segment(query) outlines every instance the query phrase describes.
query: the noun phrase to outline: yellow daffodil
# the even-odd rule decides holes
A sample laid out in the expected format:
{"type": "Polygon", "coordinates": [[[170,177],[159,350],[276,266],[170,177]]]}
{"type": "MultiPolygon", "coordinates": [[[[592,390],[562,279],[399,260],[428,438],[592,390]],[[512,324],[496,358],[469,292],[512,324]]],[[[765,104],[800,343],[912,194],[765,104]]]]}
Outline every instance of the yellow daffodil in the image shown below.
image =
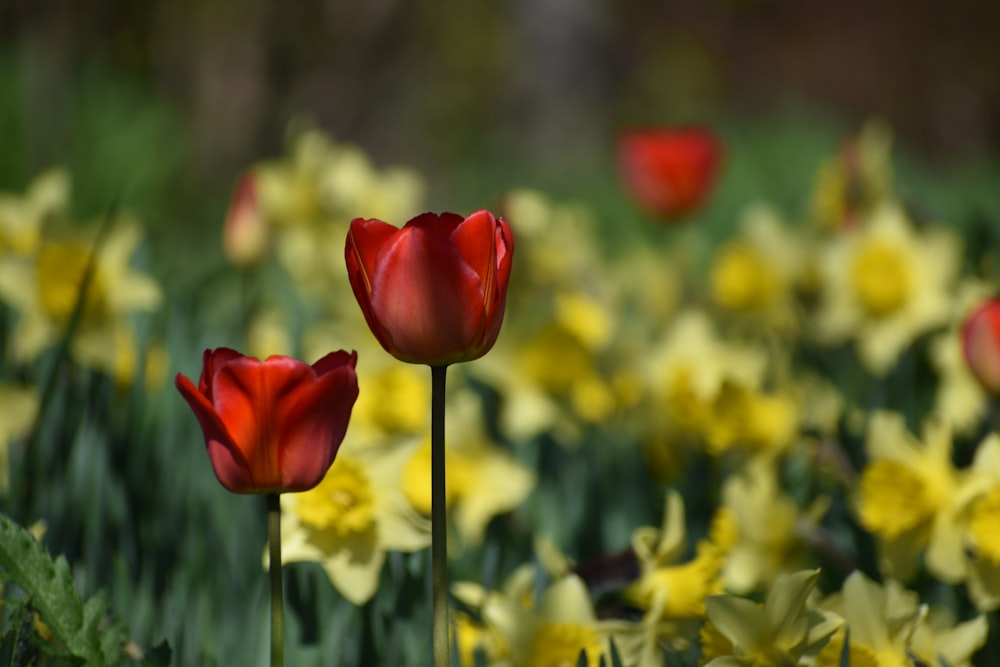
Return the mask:
{"type": "MultiPolygon", "coordinates": [[[[512,661],[515,647],[522,657],[540,623],[535,611],[539,601],[534,597],[541,576],[551,581],[560,581],[570,576],[568,563],[555,546],[543,538],[535,538],[537,562],[526,563],[514,570],[499,590],[491,591],[472,581],[459,581],[452,584],[451,591],[462,607],[451,619],[462,667],[473,667],[477,653],[482,653],[488,667],[518,667],[521,663],[512,661]]],[[[546,596],[547,604],[561,620],[567,620],[553,598],[564,594],[551,592],[546,596]]],[[[579,591],[579,579],[572,577],[577,582],[568,586],[575,589],[566,594],[570,602],[579,591]]],[[[583,617],[587,625],[592,625],[593,615],[584,613],[583,617]]]]}
{"type": "MultiPolygon", "coordinates": [[[[488,439],[482,428],[481,400],[468,391],[455,396],[450,402],[447,410],[446,499],[450,514],[464,542],[477,544],[482,541],[486,526],[493,517],[512,510],[520,505],[534,487],[535,481],[533,473],[515,460],[513,456],[488,439]]],[[[431,444],[429,438],[425,438],[410,457],[402,473],[401,488],[413,507],[421,514],[429,517],[431,512],[431,444]]]]}
{"type": "Polygon", "coordinates": [[[844,620],[830,612],[811,608],[806,605],[818,579],[819,570],[808,570],[783,575],[774,582],[762,606],[748,599],[730,595],[708,597],[706,604],[708,621],[702,629],[701,640],[703,659],[708,667],[782,667],[803,664],[802,659],[816,656],[844,620]]]}
{"type": "Polygon", "coordinates": [[[798,327],[794,290],[805,267],[806,254],[802,245],[782,224],[774,210],[763,204],[756,204],[747,208],[743,215],[741,233],[721,247],[713,260],[709,277],[712,300],[725,311],[746,318],[751,324],[764,329],[766,333],[793,334],[798,327]]]}
{"type": "Polygon", "coordinates": [[[679,494],[673,491],[668,493],[663,512],[663,523],[660,527],[646,526],[636,529],[632,535],[632,546],[639,561],[639,579],[625,590],[625,598],[643,610],[657,608],[661,619],[673,622],[694,620],[705,616],[705,596],[722,592],[722,569],[732,534],[731,525],[716,526],[717,530],[696,545],[694,557],[689,560],[683,561],[687,548],[684,503],[679,494]]]}
{"type": "Polygon", "coordinates": [[[793,443],[798,427],[800,400],[789,392],[762,392],[769,356],[761,349],[747,345],[726,342],[716,332],[714,325],[703,311],[688,310],[679,314],[664,338],[652,346],[644,359],[643,378],[646,389],[644,421],[646,457],[652,471],[660,477],[668,477],[679,472],[690,453],[704,447],[714,454],[721,454],[735,447],[753,451],[785,452],[793,443]]]}
{"type": "Polygon", "coordinates": [[[872,416],[866,441],[869,462],[862,472],[857,491],[857,507],[861,524],[879,538],[884,570],[903,581],[912,576],[924,552],[927,567],[943,581],[956,582],[963,578],[965,572],[957,493],[962,477],[951,461],[951,433],[940,423],[930,421],[925,425],[923,442],[909,434],[901,414],[882,412],[872,416]]]}
{"type": "Polygon", "coordinates": [[[718,455],[738,446],[757,452],[779,453],[788,450],[794,442],[798,431],[799,409],[797,400],[790,394],[773,393],[769,394],[727,381],[723,383],[721,389],[709,409],[710,418],[705,427],[706,447],[711,454],[718,455]]]}
{"type": "MultiPolygon", "coordinates": [[[[524,582],[509,582],[501,592],[489,591],[472,582],[459,582],[453,585],[453,594],[479,618],[470,622],[467,614],[462,613],[453,625],[463,667],[472,667],[476,649],[483,653],[489,667],[560,667],[564,665],[576,666],[583,654],[587,667],[598,667],[602,659],[609,660],[609,634],[603,622],[598,621],[586,586],[576,575],[566,574],[548,586],[536,606],[524,604],[516,590],[524,588],[524,582]]],[[[531,568],[522,568],[518,574],[530,574],[531,568]]],[[[534,584],[529,576],[529,586],[534,584]]]]}
{"type": "Polygon", "coordinates": [[[822,258],[822,300],[816,322],[817,335],[823,343],[834,344],[854,340],[859,359],[874,375],[883,375],[890,370],[903,350],[919,336],[947,322],[952,303],[951,282],[958,268],[959,253],[956,238],[943,228],[930,228],[917,232],[898,204],[887,202],[877,208],[862,228],[845,231],[826,248],[822,258]]]}
{"type": "Polygon", "coordinates": [[[883,587],[856,571],[847,578],[841,592],[822,601],[820,606],[844,617],[845,624],[819,653],[815,662],[816,667],[839,667],[846,640],[849,663],[852,667],[908,667],[918,662],[936,667],[971,665],[970,658],[985,642],[987,627],[984,616],[956,625],[919,602],[917,594],[906,590],[896,580],[889,580],[883,587]]]}
{"type": "Polygon", "coordinates": [[[360,215],[388,220],[407,219],[420,211],[424,185],[414,171],[400,167],[378,170],[367,155],[357,147],[335,143],[320,130],[305,130],[294,137],[287,156],[257,164],[254,169],[261,213],[273,229],[277,258],[303,292],[310,297],[322,297],[336,311],[346,299],[341,296],[349,295],[343,258],[343,243],[350,220],[360,215]]]}
{"type": "Polygon", "coordinates": [[[681,562],[686,547],[683,503],[679,495],[672,493],[667,496],[663,525],[659,528],[649,527],[638,528],[633,535],[633,549],[640,563],[640,579],[623,591],[624,600],[643,610],[642,618],[637,621],[625,619],[609,619],[604,623],[625,665],[640,667],[665,667],[664,649],[685,650],[695,641],[698,623],[704,616],[705,598],[723,591],[719,572],[727,551],[736,539],[735,528],[730,517],[724,512],[717,513],[711,522],[708,538],[697,543],[693,559],[681,562]]]}
{"type": "Polygon", "coordinates": [[[64,216],[69,204],[70,188],[70,180],[66,170],[59,168],[54,168],[40,174],[31,182],[23,196],[15,193],[0,192],[0,253],[29,256],[35,253],[41,240],[46,222],[51,218],[64,216]]]}
{"type": "Polygon", "coordinates": [[[723,511],[730,517],[735,530],[736,539],[729,552],[722,572],[727,589],[740,594],[749,593],[773,582],[781,573],[795,570],[803,565],[805,551],[800,535],[800,524],[813,524],[819,521],[826,507],[824,501],[818,501],[806,512],[802,512],[794,501],[780,486],[774,458],[759,456],[748,461],[740,470],[725,481],[723,488],[723,511]]]}
{"type": "Polygon", "coordinates": [[[598,621],[588,592],[583,582],[574,575],[568,575],[549,586],[543,595],[534,614],[526,616],[523,621],[524,626],[518,633],[512,646],[516,665],[527,667],[549,667],[567,664],[575,666],[584,654],[586,667],[599,667],[601,661],[610,659],[607,633],[598,621]]]}
{"type": "Polygon", "coordinates": [[[430,524],[412,509],[399,488],[399,479],[411,449],[394,445],[358,447],[345,443],[338,454],[337,459],[318,486],[307,492],[281,495],[283,555],[284,562],[315,561],[322,565],[336,588],[350,602],[361,605],[375,594],[386,551],[413,552],[430,545],[430,524]]]}
{"type": "Polygon", "coordinates": [[[520,297],[516,296],[517,290],[511,290],[514,298],[534,298],[539,292],[565,288],[588,283],[585,279],[593,274],[594,267],[601,264],[594,238],[594,222],[590,213],[583,205],[571,203],[556,203],[539,190],[517,189],[509,192],[504,197],[502,213],[509,222],[518,241],[519,271],[512,278],[515,283],[529,285],[532,291],[522,291],[520,297]]]}
{"type": "Polygon", "coordinates": [[[951,315],[951,323],[946,331],[934,337],[930,344],[930,358],[939,378],[936,389],[933,415],[953,428],[956,434],[969,435],[979,426],[986,415],[989,403],[989,396],[970,369],[964,356],[961,332],[961,326],[972,309],[997,292],[996,287],[988,282],[972,279],[964,279],[958,287],[951,315]]]}
{"type": "Polygon", "coordinates": [[[956,503],[960,509],[961,530],[964,536],[964,554],[968,560],[967,583],[969,595],[976,607],[982,611],[991,611],[1000,608],[1000,534],[995,527],[1000,519],[1000,435],[991,432],[978,447],[967,480],[957,494],[956,503]]]}
{"type": "Polygon", "coordinates": [[[580,293],[563,292],[555,295],[553,316],[530,335],[515,342],[501,338],[494,353],[479,361],[471,372],[497,388],[504,397],[499,417],[502,431],[516,441],[524,441],[546,431],[554,433],[560,443],[573,444],[582,424],[601,424],[635,400],[633,385],[624,374],[612,376],[602,371],[599,362],[602,347],[610,337],[610,313],[606,306],[580,293]]]}
{"type": "MultiPolygon", "coordinates": [[[[130,382],[137,362],[133,329],[129,318],[133,313],[157,309],[162,299],[161,290],[153,279],[129,266],[132,256],[141,240],[141,229],[135,220],[124,218],[111,222],[110,230],[96,250],[94,269],[87,288],[80,320],[74,334],[71,355],[80,363],[110,374],[123,384],[130,382]]],[[[66,231],[58,236],[51,234],[42,240],[36,253],[29,257],[6,256],[0,259],[0,296],[20,312],[12,343],[14,358],[21,363],[30,362],[64,335],[77,302],[96,237],[96,229],[66,231]]]]}
{"type": "Polygon", "coordinates": [[[917,625],[911,638],[910,648],[911,660],[913,656],[925,664],[935,667],[973,667],[972,656],[985,644],[989,628],[986,616],[980,615],[970,620],[957,624],[946,614],[931,609],[925,618],[917,625]]]}

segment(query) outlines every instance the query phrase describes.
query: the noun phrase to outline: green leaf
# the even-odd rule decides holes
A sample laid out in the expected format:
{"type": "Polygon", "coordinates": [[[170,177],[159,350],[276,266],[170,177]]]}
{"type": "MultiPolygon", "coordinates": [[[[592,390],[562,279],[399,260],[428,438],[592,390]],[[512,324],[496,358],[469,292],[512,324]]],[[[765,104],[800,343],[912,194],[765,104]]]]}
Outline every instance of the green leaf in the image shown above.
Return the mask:
{"type": "Polygon", "coordinates": [[[85,605],[81,603],[66,560],[61,556],[53,561],[47,551],[29,532],[4,515],[0,513],[0,579],[14,582],[28,594],[31,607],[37,610],[42,620],[70,655],[96,667],[112,664],[120,659],[124,631],[119,625],[111,625],[106,633],[100,627],[108,608],[107,596],[100,594],[92,596],[85,605]]]}

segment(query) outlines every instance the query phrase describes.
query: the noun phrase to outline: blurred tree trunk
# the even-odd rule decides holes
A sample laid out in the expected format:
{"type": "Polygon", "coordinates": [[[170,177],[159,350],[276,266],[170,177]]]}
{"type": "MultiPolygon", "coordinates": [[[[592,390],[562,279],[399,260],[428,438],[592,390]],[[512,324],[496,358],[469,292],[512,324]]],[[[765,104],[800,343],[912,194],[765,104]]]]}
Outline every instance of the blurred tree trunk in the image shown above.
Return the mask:
{"type": "Polygon", "coordinates": [[[604,114],[609,105],[611,67],[608,44],[610,23],[605,4],[599,0],[510,0],[513,16],[513,32],[511,39],[513,74],[513,118],[527,145],[553,156],[576,152],[585,153],[594,147],[594,142],[604,141],[604,114]]]}

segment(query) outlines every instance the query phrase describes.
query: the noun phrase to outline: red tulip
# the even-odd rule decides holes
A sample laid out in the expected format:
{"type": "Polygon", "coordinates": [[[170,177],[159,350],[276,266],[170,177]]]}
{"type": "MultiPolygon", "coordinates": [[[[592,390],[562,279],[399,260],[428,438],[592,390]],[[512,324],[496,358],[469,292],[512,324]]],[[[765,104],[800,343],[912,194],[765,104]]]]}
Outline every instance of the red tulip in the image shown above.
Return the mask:
{"type": "Polygon", "coordinates": [[[223,230],[223,249],[227,258],[234,266],[243,267],[251,266],[261,261],[267,252],[269,240],[269,226],[260,208],[257,177],[251,172],[243,175],[238,182],[228,209],[223,230]]]}
{"type": "Polygon", "coordinates": [[[667,220],[677,220],[698,209],[706,199],[712,187],[721,159],[721,149],[714,135],[705,130],[697,128],[679,128],[675,129],[658,129],[628,132],[619,139],[618,156],[621,176],[627,189],[640,206],[667,220]]]}
{"type": "Polygon", "coordinates": [[[355,219],[351,223],[346,243],[345,255],[351,285],[370,329],[386,351],[402,361],[439,366],[476,359],[486,353],[494,344],[502,324],[513,249],[513,237],[509,224],[486,211],[478,211],[465,218],[453,213],[426,213],[411,220],[401,229],[375,219],[355,219]]]}
{"type": "Polygon", "coordinates": [[[962,327],[962,342],[964,354],[968,367],[986,389],[996,395],[1000,395],[1000,299],[991,299],[978,306],[967,318],[962,327]]]}
{"type": "Polygon", "coordinates": [[[202,373],[197,387],[183,374],[176,375],[175,384],[194,412],[203,430],[209,457],[216,475],[224,487],[235,493],[275,493],[305,491],[317,485],[333,462],[345,434],[351,411],[358,394],[355,352],[338,351],[327,355],[312,365],[284,356],[270,356],[263,362],[227,348],[204,351],[202,373]]]}

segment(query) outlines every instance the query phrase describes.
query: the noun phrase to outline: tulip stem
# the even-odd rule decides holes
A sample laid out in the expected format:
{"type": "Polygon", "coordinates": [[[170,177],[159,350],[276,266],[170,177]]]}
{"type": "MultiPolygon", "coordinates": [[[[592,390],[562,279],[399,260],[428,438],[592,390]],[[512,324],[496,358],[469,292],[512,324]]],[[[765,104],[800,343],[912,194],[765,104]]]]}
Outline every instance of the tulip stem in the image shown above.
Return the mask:
{"type": "Polygon", "coordinates": [[[432,545],[433,663],[434,667],[450,667],[450,650],[448,602],[447,548],[446,480],[445,449],[445,391],[447,366],[432,366],[431,449],[432,453],[431,476],[432,491],[431,495],[432,545]]]}
{"type": "Polygon", "coordinates": [[[280,494],[267,494],[267,513],[269,556],[269,574],[271,593],[271,667],[283,667],[284,661],[283,600],[282,562],[281,549],[280,516],[280,494]]]}

